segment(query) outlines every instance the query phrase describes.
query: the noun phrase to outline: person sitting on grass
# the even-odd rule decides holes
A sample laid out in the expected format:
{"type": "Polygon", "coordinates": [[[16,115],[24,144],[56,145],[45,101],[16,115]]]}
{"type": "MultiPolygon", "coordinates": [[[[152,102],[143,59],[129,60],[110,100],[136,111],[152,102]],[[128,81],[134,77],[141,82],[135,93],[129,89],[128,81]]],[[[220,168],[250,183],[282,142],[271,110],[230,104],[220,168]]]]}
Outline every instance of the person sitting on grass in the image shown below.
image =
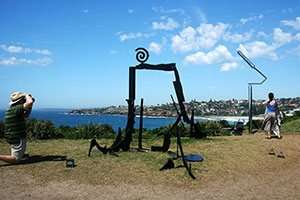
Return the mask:
{"type": "Polygon", "coordinates": [[[10,97],[12,101],[10,103],[11,106],[7,109],[5,117],[5,136],[6,140],[11,146],[11,156],[7,155],[0,155],[0,160],[4,161],[11,164],[19,164],[25,152],[26,148],[26,139],[27,135],[26,128],[26,123],[25,118],[29,117],[31,113],[34,100],[30,94],[23,94],[20,92],[14,92],[10,97]]]}

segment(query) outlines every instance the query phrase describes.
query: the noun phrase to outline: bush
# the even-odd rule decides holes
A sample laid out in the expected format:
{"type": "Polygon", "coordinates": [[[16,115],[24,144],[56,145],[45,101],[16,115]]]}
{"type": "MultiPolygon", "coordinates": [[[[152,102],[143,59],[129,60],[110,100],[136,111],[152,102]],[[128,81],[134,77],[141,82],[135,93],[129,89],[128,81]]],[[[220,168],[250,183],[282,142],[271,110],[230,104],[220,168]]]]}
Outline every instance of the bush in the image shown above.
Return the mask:
{"type": "MultiPolygon", "coordinates": [[[[233,125],[230,125],[227,121],[223,120],[219,121],[205,121],[199,122],[201,121],[196,121],[195,125],[196,127],[195,128],[199,130],[198,135],[191,136],[197,138],[203,138],[199,136],[202,136],[204,135],[209,136],[227,136],[231,135],[230,131],[229,131],[223,128],[233,128],[233,125]]],[[[143,130],[143,137],[144,139],[144,134],[147,135],[147,138],[150,138],[157,137],[159,134],[168,132],[171,127],[172,127],[174,123],[169,124],[169,125],[158,128],[151,130],[147,130],[145,134],[143,130]]],[[[190,126],[184,125],[181,123],[178,124],[180,135],[180,136],[185,137],[189,137],[190,135],[190,126]]],[[[176,137],[177,135],[176,128],[174,128],[171,132],[171,137],[176,137]]],[[[134,138],[138,137],[136,134],[134,138]]],[[[138,132],[138,129],[135,131],[138,132]]]]}
{"type": "Polygon", "coordinates": [[[203,122],[197,121],[195,125],[197,126],[198,130],[200,130],[201,133],[206,135],[207,136],[226,136],[231,135],[231,133],[224,129],[222,128],[226,128],[222,126],[222,122],[216,121],[206,120],[208,121],[201,121],[203,122]]]}
{"type": "Polygon", "coordinates": [[[88,139],[95,138],[99,139],[104,138],[115,138],[117,134],[116,133],[111,126],[110,126],[106,124],[98,124],[96,125],[92,123],[88,123],[81,126],[78,125],[74,128],[73,129],[69,127],[61,126],[60,132],[61,132],[65,139],[88,139]]]}
{"type": "Polygon", "coordinates": [[[75,129],[69,126],[67,126],[61,125],[61,126],[57,128],[57,132],[58,131],[61,136],[62,134],[62,138],[68,139],[72,139],[71,138],[67,138],[71,135],[72,135],[72,134],[74,130],[75,129]]]}
{"type": "MultiPolygon", "coordinates": [[[[162,135],[161,137],[163,137],[162,132],[163,133],[167,133],[171,128],[174,124],[175,123],[170,123],[169,125],[160,127],[155,129],[151,130],[148,131],[149,138],[153,138],[155,135],[157,138],[157,135],[162,135]]],[[[179,123],[178,125],[180,136],[185,137],[190,135],[190,131],[189,126],[183,125],[183,123],[179,123]]],[[[176,127],[170,132],[171,136],[172,137],[177,137],[177,131],[176,127]]]]}
{"type": "Polygon", "coordinates": [[[300,111],[296,111],[298,112],[295,112],[293,116],[285,116],[283,120],[283,123],[289,122],[295,120],[300,119],[300,111]]]}
{"type": "MultiPolygon", "coordinates": [[[[38,119],[30,119],[32,118],[26,120],[27,130],[27,135],[29,139],[59,139],[63,138],[68,139],[88,139],[95,138],[99,139],[103,138],[116,139],[117,134],[110,125],[106,124],[96,124],[90,123],[81,125],[77,125],[76,127],[65,126],[61,125],[58,129],[50,120],[38,119]]],[[[222,120],[220,121],[197,121],[195,124],[202,135],[211,136],[223,136],[230,135],[232,134],[223,128],[233,127],[229,125],[227,121],[222,120]]],[[[143,138],[146,139],[157,138],[157,136],[163,133],[167,133],[173,125],[174,123],[169,124],[169,125],[158,128],[151,130],[143,129],[143,138]]],[[[181,137],[190,137],[190,126],[179,122],[178,126],[181,137]]],[[[5,129],[5,125],[0,119],[0,137],[3,137],[5,129]]],[[[177,130],[175,127],[171,132],[172,137],[177,137],[177,130]]],[[[138,139],[139,132],[138,134],[139,129],[135,129],[135,133],[133,134],[133,138],[138,139]]],[[[125,130],[122,130],[123,134],[124,134],[125,130]]],[[[163,135],[159,136],[163,138],[163,135]]]]}
{"type": "Polygon", "coordinates": [[[36,119],[29,119],[26,121],[27,129],[27,137],[30,139],[57,139],[62,138],[62,136],[57,130],[55,126],[52,122],[53,121],[47,120],[47,121],[43,119],[38,120],[36,119]]]}
{"type": "Polygon", "coordinates": [[[298,132],[299,134],[300,130],[300,119],[296,119],[296,120],[289,121],[283,124],[282,123],[281,129],[281,133],[293,133],[298,132]]]}
{"type": "Polygon", "coordinates": [[[235,125],[230,125],[228,121],[226,120],[221,120],[219,121],[218,121],[221,125],[223,128],[232,128],[233,130],[234,126],[235,125]]]}
{"type": "MultiPolygon", "coordinates": [[[[262,127],[263,120],[252,120],[252,129],[261,129],[262,127]]],[[[248,121],[244,127],[244,129],[249,129],[249,123],[248,121]]]]}
{"type": "MultiPolygon", "coordinates": [[[[59,139],[63,138],[68,139],[85,139],[98,138],[96,139],[105,138],[109,138],[114,139],[117,135],[111,126],[107,124],[97,124],[97,125],[90,123],[79,126],[79,125],[73,128],[69,126],[64,126],[62,125],[58,128],[54,125],[52,121],[48,120],[40,119],[33,119],[31,118],[26,120],[27,132],[27,139],[59,139]]],[[[0,120],[0,138],[4,137],[5,123],[0,120]]]]}

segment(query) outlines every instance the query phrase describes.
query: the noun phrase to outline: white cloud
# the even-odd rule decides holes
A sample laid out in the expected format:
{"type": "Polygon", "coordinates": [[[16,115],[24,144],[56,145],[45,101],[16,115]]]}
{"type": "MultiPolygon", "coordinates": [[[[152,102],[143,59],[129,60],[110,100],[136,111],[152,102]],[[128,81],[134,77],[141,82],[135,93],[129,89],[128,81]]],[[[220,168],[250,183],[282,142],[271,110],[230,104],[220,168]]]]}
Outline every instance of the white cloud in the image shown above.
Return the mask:
{"type": "Polygon", "coordinates": [[[162,51],[162,45],[159,44],[154,42],[151,42],[149,49],[149,51],[151,51],[157,54],[160,54],[162,51]]]}
{"type": "Polygon", "coordinates": [[[214,47],[214,46],[223,35],[225,31],[229,26],[228,24],[218,23],[217,25],[207,24],[201,24],[196,30],[192,27],[188,27],[184,29],[180,32],[180,35],[173,36],[172,39],[172,48],[174,52],[188,52],[194,50],[204,49],[208,49],[214,47]]]}
{"type": "Polygon", "coordinates": [[[231,62],[233,63],[224,63],[221,68],[220,71],[223,72],[230,71],[236,69],[238,66],[239,65],[235,62],[231,62]]]}
{"type": "Polygon", "coordinates": [[[171,45],[174,52],[178,52],[176,51],[182,52],[186,52],[199,49],[198,44],[197,46],[195,38],[196,32],[196,30],[195,29],[191,27],[187,27],[180,32],[180,35],[173,36],[172,39],[172,45],[171,45]]]}
{"type": "Polygon", "coordinates": [[[137,33],[124,34],[120,35],[120,41],[125,41],[125,40],[138,38],[145,37],[150,37],[156,34],[143,34],[140,32],[139,32],[137,33]]]}
{"type": "Polygon", "coordinates": [[[3,65],[8,66],[12,66],[16,64],[16,62],[17,58],[15,57],[11,57],[11,58],[0,60],[0,64],[3,65]]]}
{"type": "Polygon", "coordinates": [[[261,14],[261,15],[256,16],[252,16],[248,18],[244,18],[240,19],[240,22],[243,24],[247,23],[247,22],[259,19],[263,19],[264,17],[265,16],[261,14]]]}
{"type": "Polygon", "coordinates": [[[282,20],[281,23],[287,26],[291,26],[296,30],[300,30],[300,17],[297,17],[295,21],[291,20],[282,20]]]}
{"type": "MultiPolygon", "coordinates": [[[[52,53],[48,50],[47,50],[33,49],[32,51],[38,54],[49,55],[52,53]]],[[[26,53],[26,48],[25,51],[26,53]]]]}
{"type": "Polygon", "coordinates": [[[300,41],[300,33],[297,33],[294,37],[294,39],[300,41]]]}
{"type": "Polygon", "coordinates": [[[195,7],[194,9],[196,16],[200,21],[200,22],[205,23],[207,23],[206,15],[205,14],[199,7],[195,7]]]}
{"type": "Polygon", "coordinates": [[[11,66],[28,65],[46,66],[52,63],[53,62],[51,58],[38,58],[34,60],[30,59],[25,59],[21,58],[19,59],[15,57],[11,57],[9,58],[8,58],[0,60],[0,65],[11,66]]]}
{"type": "Polygon", "coordinates": [[[118,51],[116,50],[112,50],[111,49],[110,54],[114,54],[113,55],[118,53],[118,51]]]}
{"type": "Polygon", "coordinates": [[[275,60],[278,59],[277,55],[273,52],[276,48],[276,47],[272,45],[268,45],[264,42],[260,41],[255,41],[253,42],[252,42],[244,44],[240,44],[238,50],[242,51],[248,58],[255,58],[265,56],[269,56],[273,59],[275,60]]]}
{"type": "Polygon", "coordinates": [[[208,49],[208,48],[212,48],[220,38],[221,38],[225,31],[229,26],[229,25],[221,23],[219,23],[215,26],[211,24],[201,24],[197,29],[198,34],[199,32],[200,37],[197,38],[197,42],[200,46],[201,47],[208,49]]]}
{"type": "Polygon", "coordinates": [[[158,29],[165,30],[173,30],[174,28],[178,28],[179,26],[179,24],[171,18],[168,18],[166,23],[162,22],[153,22],[152,24],[152,28],[156,30],[158,29]]]}
{"type": "Polygon", "coordinates": [[[13,53],[19,53],[24,52],[23,48],[21,47],[11,46],[7,47],[6,45],[0,45],[0,48],[8,52],[13,53]]]}
{"type": "Polygon", "coordinates": [[[292,39],[292,35],[289,33],[285,33],[279,28],[274,28],[273,32],[274,36],[273,38],[274,40],[274,44],[277,48],[285,44],[290,43],[292,39]]]}
{"type": "Polygon", "coordinates": [[[299,46],[289,51],[289,53],[295,54],[295,55],[299,56],[299,60],[300,58],[300,44],[299,46]]]}
{"type": "Polygon", "coordinates": [[[257,37],[261,37],[260,36],[264,37],[268,37],[268,35],[263,31],[259,31],[257,35],[257,37]]]}
{"type": "Polygon", "coordinates": [[[252,30],[250,30],[250,31],[243,34],[232,34],[229,32],[224,33],[223,38],[226,41],[232,41],[234,43],[246,42],[246,41],[250,40],[254,31],[252,30]]]}
{"type": "Polygon", "coordinates": [[[130,13],[130,14],[135,12],[136,11],[132,9],[128,9],[128,13],[130,13]]]}
{"type": "Polygon", "coordinates": [[[210,65],[217,64],[221,63],[235,60],[235,59],[224,45],[218,45],[214,50],[207,53],[199,52],[196,53],[191,55],[186,56],[184,60],[184,64],[187,65],[191,64],[194,65],[210,65]]]}
{"type": "Polygon", "coordinates": [[[284,9],[283,8],[282,13],[293,13],[293,11],[294,13],[293,8],[287,8],[289,9],[284,9]]]}
{"type": "Polygon", "coordinates": [[[242,51],[247,57],[252,58],[267,56],[271,57],[273,60],[277,60],[278,58],[277,54],[274,51],[284,45],[289,43],[294,39],[297,37],[293,37],[290,33],[286,33],[284,32],[279,28],[274,28],[273,31],[273,35],[267,36],[272,38],[273,40],[272,44],[269,45],[262,41],[255,41],[248,43],[244,44],[240,44],[238,50],[242,51]]]}
{"type": "Polygon", "coordinates": [[[49,55],[52,53],[48,50],[34,49],[26,48],[15,46],[8,46],[8,47],[5,45],[0,45],[0,48],[10,53],[33,53],[31,52],[44,55],[49,55]]]}
{"type": "Polygon", "coordinates": [[[170,13],[177,13],[184,14],[184,10],[182,9],[171,9],[167,10],[162,7],[154,7],[151,9],[157,12],[160,12],[165,14],[170,13]]]}

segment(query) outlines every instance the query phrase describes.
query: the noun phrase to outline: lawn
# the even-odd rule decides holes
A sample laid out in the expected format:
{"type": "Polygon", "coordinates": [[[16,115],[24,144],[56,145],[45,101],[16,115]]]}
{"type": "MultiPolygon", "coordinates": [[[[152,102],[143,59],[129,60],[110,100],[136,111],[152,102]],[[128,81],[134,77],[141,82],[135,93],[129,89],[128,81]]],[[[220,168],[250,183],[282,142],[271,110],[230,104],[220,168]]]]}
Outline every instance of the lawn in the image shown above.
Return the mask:
{"type": "MultiPolygon", "coordinates": [[[[51,181],[60,181],[71,180],[82,184],[103,185],[111,185],[123,183],[132,184],[169,185],[187,187],[200,187],[208,182],[220,180],[224,181],[238,177],[261,174],[270,169],[275,170],[285,168],[298,161],[299,157],[298,153],[300,149],[299,143],[300,137],[298,133],[292,134],[283,134],[283,140],[274,139],[267,140],[264,133],[259,132],[253,135],[233,136],[209,137],[203,140],[186,138],[182,138],[182,143],[185,154],[199,154],[204,158],[204,162],[192,164],[192,172],[196,177],[195,181],[190,177],[183,166],[182,160],[178,159],[174,161],[177,168],[162,171],[158,171],[167,161],[171,156],[167,153],[147,151],[149,152],[136,152],[132,151],[126,152],[118,151],[118,157],[108,154],[104,155],[95,148],[92,150],[91,157],[87,157],[90,140],[38,140],[28,141],[26,153],[30,154],[30,159],[24,159],[23,164],[17,165],[7,165],[0,160],[0,173],[6,170],[10,170],[19,171],[27,174],[37,179],[42,184],[51,181]],[[74,159],[76,168],[66,168],[66,159],[74,159]],[[285,159],[280,158],[268,154],[272,148],[276,153],[283,152],[285,159]]],[[[162,139],[148,139],[143,141],[143,147],[150,149],[151,145],[162,145],[162,139]]],[[[0,139],[0,154],[9,154],[10,148],[4,139],[0,139]]],[[[110,146],[113,141],[108,139],[98,140],[101,146],[105,145],[110,146]]],[[[176,152],[177,147],[175,137],[171,144],[170,150],[176,152]]],[[[133,150],[137,147],[137,139],[130,144],[133,150]]]]}

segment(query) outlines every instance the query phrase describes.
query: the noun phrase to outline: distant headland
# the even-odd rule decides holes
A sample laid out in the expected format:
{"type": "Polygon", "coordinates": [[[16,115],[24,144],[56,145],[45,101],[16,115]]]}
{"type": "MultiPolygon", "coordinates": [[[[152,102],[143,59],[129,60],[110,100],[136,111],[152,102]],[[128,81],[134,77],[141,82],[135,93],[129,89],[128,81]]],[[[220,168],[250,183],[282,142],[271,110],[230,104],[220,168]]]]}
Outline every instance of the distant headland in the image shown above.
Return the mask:
{"type": "MultiPolygon", "coordinates": [[[[231,100],[221,100],[199,101],[193,100],[188,103],[184,103],[188,114],[192,113],[192,109],[194,111],[195,117],[207,117],[211,116],[234,117],[236,116],[241,117],[248,117],[248,100],[237,100],[233,99],[231,100]]],[[[77,109],[68,110],[68,114],[100,115],[127,115],[128,107],[123,105],[117,106],[111,106],[103,108],[77,109]]],[[[143,115],[150,117],[177,117],[177,111],[172,103],[163,104],[154,106],[144,106],[143,109],[144,110],[143,115]]],[[[279,106],[280,110],[286,114],[289,114],[299,110],[300,106],[300,96],[295,98],[281,98],[277,99],[279,106]]],[[[261,116],[265,113],[265,108],[262,104],[264,100],[253,100],[253,116],[261,116]]],[[[136,115],[140,115],[140,108],[138,104],[136,107],[136,115]]]]}

